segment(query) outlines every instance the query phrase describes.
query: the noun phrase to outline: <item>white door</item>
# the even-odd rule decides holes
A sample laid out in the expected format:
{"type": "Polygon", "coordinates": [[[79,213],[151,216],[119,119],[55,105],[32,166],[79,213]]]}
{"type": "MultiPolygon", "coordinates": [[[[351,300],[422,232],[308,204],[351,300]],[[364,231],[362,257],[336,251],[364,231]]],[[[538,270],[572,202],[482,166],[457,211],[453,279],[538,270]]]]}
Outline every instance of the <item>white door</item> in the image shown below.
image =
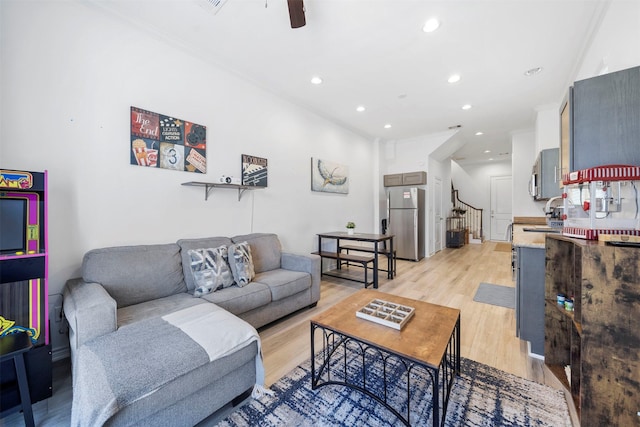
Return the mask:
{"type": "Polygon", "coordinates": [[[434,198],[433,202],[434,210],[434,252],[442,251],[442,226],[443,222],[442,213],[442,180],[438,177],[434,177],[434,198]]]}
{"type": "Polygon", "coordinates": [[[508,228],[512,220],[512,176],[493,176],[491,180],[490,196],[491,200],[491,224],[490,239],[497,241],[506,241],[508,228]]]}

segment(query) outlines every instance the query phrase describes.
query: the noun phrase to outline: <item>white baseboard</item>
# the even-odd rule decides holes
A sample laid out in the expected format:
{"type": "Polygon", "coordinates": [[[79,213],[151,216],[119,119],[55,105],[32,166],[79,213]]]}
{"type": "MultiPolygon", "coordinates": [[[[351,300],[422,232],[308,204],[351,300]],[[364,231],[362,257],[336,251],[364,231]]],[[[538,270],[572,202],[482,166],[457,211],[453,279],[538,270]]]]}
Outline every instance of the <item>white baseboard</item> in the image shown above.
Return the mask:
{"type": "Polygon", "coordinates": [[[534,353],[531,352],[531,344],[528,340],[527,342],[528,352],[528,356],[530,357],[544,361],[544,359],[545,359],[543,355],[541,355],[534,353]]]}

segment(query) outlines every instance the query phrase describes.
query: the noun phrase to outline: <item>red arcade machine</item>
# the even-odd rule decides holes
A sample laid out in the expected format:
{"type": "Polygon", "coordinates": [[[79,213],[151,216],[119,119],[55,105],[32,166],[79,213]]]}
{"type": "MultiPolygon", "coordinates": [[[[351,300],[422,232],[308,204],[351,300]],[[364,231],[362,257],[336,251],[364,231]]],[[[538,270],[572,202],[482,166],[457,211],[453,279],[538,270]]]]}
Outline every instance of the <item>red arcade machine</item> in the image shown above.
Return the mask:
{"type": "MultiPolygon", "coordinates": [[[[0,169],[0,339],[15,333],[27,333],[33,346],[24,356],[31,399],[32,404],[52,396],[52,364],[49,331],[48,298],[47,195],[47,173],[7,170],[0,169]]],[[[0,369],[0,417],[19,409],[20,399],[14,367],[10,360],[2,362],[0,369]]]]}

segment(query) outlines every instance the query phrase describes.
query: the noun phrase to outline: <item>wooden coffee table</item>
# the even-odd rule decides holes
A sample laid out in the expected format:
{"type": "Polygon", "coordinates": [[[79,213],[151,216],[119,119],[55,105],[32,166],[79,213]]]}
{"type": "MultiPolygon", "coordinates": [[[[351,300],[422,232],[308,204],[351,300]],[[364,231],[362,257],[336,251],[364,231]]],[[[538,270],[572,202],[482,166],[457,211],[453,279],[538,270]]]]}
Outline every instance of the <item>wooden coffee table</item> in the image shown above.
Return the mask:
{"type": "Polygon", "coordinates": [[[378,291],[365,289],[356,293],[322,313],[311,320],[312,389],[336,383],[361,391],[385,406],[406,425],[410,425],[410,396],[407,395],[406,416],[390,404],[387,394],[388,383],[387,364],[393,360],[402,360],[406,369],[406,391],[410,390],[411,370],[416,369],[425,369],[432,381],[433,426],[444,425],[450,393],[455,379],[460,373],[460,310],[396,296],[378,291]],[[355,312],[374,299],[379,299],[415,308],[415,313],[401,331],[357,317],[355,312]],[[371,380],[368,385],[364,363],[373,357],[384,365],[383,390],[371,389],[371,380]],[[347,368],[346,345],[352,351],[356,351],[362,366],[360,378],[353,382],[346,374],[347,368]],[[321,361],[316,368],[315,345],[315,332],[321,332],[322,342],[321,361]],[[340,365],[340,370],[332,373],[331,365],[340,365]],[[336,352],[342,348],[345,352],[336,352]]]}

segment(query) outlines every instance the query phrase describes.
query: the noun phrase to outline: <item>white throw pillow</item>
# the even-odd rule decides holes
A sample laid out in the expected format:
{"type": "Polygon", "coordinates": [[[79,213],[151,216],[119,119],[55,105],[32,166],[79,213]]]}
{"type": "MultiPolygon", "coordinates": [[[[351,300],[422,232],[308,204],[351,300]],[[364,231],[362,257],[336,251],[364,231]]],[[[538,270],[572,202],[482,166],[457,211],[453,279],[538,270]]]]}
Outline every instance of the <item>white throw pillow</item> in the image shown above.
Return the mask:
{"type": "Polygon", "coordinates": [[[235,282],[239,287],[243,287],[251,282],[255,276],[255,271],[253,263],[249,244],[246,242],[247,241],[231,245],[228,249],[228,259],[235,282]]]}
{"type": "Polygon", "coordinates": [[[193,249],[188,251],[191,261],[191,267],[196,284],[194,292],[194,297],[200,297],[204,295],[233,285],[234,279],[228,264],[228,249],[225,245],[215,248],[211,248],[193,249]]]}

